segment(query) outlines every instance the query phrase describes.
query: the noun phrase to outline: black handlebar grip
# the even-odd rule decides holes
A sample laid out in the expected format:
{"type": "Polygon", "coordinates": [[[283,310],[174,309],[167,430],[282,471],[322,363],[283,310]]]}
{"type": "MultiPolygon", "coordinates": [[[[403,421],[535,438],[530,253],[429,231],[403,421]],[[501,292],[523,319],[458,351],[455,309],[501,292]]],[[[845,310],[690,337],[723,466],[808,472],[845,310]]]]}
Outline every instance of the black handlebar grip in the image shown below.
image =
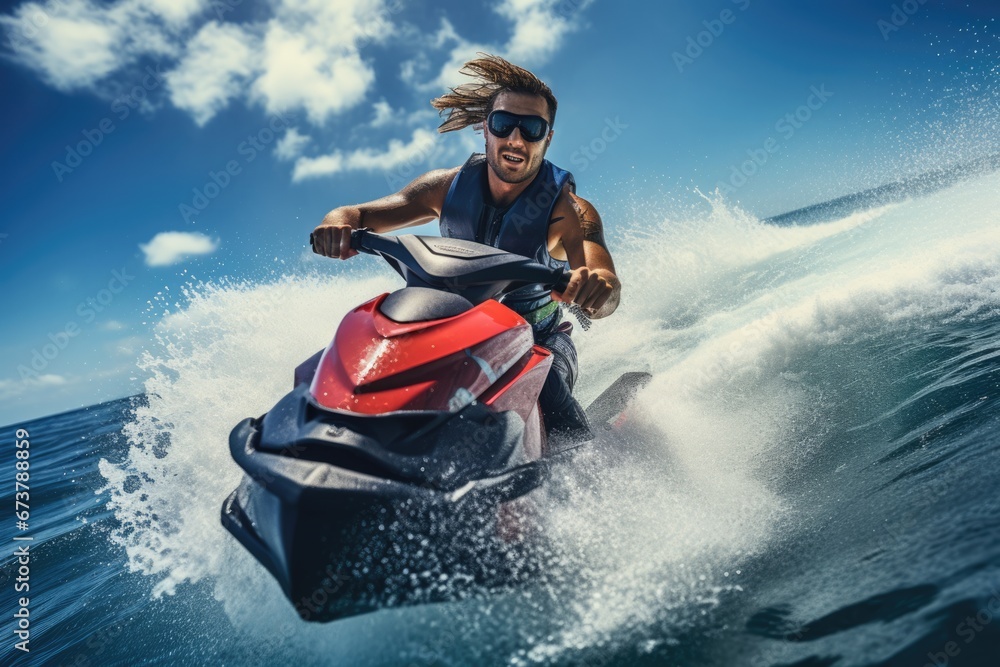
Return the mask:
{"type": "Polygon", "coordinates": [[[362,250],[364,236],[370,231],[370,228],[360,228],[352,231],[350,238],[350,249],[359,251],[362,250]]]}
{"type": "MultiPolygon", "coordinates": [[[[357,250],[363,252],[367,252],[367,249],[363,247],[363,242],[364,236],[372,230],[369,228],[361,228],[352,231],[350,239],[350,249],[357,250]]],[[[309,242],[311,249],[316,252],[314,232],[309,234],[309,242]]]]}
{"type": "Polygon", "coordinates": [[[554,283],[553,288],[555,292],[564,292],[569,284],[572,276],[572,272],[568,270],[563,270],[557,281],[554,283]]]}
{"type": "Polygon", "coordinates": [[[359,252],[371,254],[377,254],[369,246],[366,242],[366,238],[369,233],[374,233],[372,229],[367,227],[364,227],[353,230],[351,233],[350,242],[350,248],[359,252]]]}

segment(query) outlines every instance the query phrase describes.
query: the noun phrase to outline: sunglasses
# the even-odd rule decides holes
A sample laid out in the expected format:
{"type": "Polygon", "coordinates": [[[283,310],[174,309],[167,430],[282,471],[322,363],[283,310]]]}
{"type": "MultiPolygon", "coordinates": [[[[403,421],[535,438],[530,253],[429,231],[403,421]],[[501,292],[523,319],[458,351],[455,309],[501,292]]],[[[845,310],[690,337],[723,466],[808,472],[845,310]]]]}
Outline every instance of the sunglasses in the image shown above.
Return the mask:
{"type": "Polygon", "coordinates": [[[520,115],[501,110],[495,110],[488,115],[486,125],[490,133],[499,138],[507,138],[515,128],[519,128],[523,139],[529,142],[538,142],[546,136],[548,129],[548,121],[537,115],[520,115]]]}

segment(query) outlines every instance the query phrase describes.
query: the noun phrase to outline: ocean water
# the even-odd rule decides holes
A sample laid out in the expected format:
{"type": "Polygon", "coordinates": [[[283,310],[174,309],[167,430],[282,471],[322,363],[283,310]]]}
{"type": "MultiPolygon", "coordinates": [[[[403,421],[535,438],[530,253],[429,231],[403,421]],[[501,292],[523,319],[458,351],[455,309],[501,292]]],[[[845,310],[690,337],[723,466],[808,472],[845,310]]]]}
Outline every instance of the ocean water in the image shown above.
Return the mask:
{"type": "MultiPolygon", "coordinates": [[[[0,664],[75,665],[266,665],[1000,665],[1000,174],[982,170],[942,179],[938,187],[897,188],[763,221],[710,196],[704,214],[666,219],[615,243],[615,258],[626,289],[619,313],[576,336],[583,367],[577,393],[585,404],[624,370],[648,370],[655,378],[636,400],[633,425],[608,452],[587,452],[557,474],[539,519],[548,538],[547,571],[536,583],[500,596],[481,595],[453,603],[389,610],[323,625],[302,622],[270,576],[220,525],[219,506],[242,476],[228,454],[227,433],[238,420],[263,413],[291,387],[293,367],[325,344],[344,312],[373,295],[393,288],[399,280],[365,256],[342,277],[286,276],[267,283],[193,284],[182,298],[154,302],[155,333],[140,364],[147,379],[143,395],[0,429],[0,457],[12,459],[15,428],[28,430],[31,441],[31,654],[16,652],[11,632],[0,646],[0,664]]],[[[9,549],[2,555],[4,596],[13,589],[14,562],[9,549]]],[[[13,527],[4,522],[0,541],[12,545],[13,527]]],[[[13,484],[3,483],[3,503],[13,505],[13,484]]]]}

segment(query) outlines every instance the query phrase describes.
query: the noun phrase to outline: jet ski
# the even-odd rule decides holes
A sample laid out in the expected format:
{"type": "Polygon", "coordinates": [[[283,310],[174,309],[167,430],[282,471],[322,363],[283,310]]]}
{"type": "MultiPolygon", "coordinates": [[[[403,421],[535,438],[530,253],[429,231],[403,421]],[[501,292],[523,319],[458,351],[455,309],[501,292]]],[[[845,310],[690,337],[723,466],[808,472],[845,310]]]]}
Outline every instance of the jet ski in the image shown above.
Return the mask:
{"type": "MultiPolygon", "coordinates": [[[[523,549],[530,533],[531,492],[543,485],[554,466],[565,463],[583,442],[547,437],[537,399],[552,362],[551,352],[535,344],[529,323],[495,298],[528,283],[563,291],[570,274],[492,247],[464,240],[410,235],[383,236],[363,228],[352,233],[351,248],[383,257],[406,281],[406,287],[371,299],[347,313],[330,344],[294,370],[294,388],[265,415],[240,421],[229,435],[230,454],[246,474],[222,507],[222,524],[272,574],[303,620],[324,622],[394,606],[447,600],[530,577],[532,566],[523,549]]],[[[594,432],[620,427],[630,398],[650,379],[647,373],[625,373],[586,410],[594,432]]]]}

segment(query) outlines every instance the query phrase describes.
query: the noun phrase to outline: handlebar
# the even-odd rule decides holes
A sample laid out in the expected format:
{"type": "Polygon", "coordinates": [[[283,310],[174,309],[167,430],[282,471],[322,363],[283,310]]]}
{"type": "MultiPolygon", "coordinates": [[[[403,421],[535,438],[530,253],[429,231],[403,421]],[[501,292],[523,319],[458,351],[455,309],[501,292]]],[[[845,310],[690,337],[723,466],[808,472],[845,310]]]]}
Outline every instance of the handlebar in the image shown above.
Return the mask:
{"type": "MultiPolygon", "coordinates": [[[[351,231],[350,248],[358,252],[379,255],[406,279],[408,285],[417,285],[458,292],[472,292],[477,296],[487,294],[486,299],[518,286],[535,283],[562,293],[568,285],[571,274],[568,270],[542,265],[526,257],[467,240],[413,235],[383,236],[366,227],[351,231]]],[[[310,244],[315,252],[314,236],[310,234],[310,244]]]]}
{"type": "MultiPolygon", "coordinates": [[[[372,251],[361,247],[361,240],[367,232],[371,232],[371,228],[360,228],[352,231],[351,235],[350,248],[359,252],[364,252],[368,254],[376,254],[372,251]]],[[[312,250],[316,253],[315,238],[314,232],[309,234],[309,243],[312,250]]]]}
{"type": "Polygon", "coordinates": [[[377,254],[376,251],[368,247],[365,243],[365,239],[370,234],[374,234],[371,228],[363,227],[352,231],[351,235],[350,244],[351,249],[370,254],[377,254]]]}

